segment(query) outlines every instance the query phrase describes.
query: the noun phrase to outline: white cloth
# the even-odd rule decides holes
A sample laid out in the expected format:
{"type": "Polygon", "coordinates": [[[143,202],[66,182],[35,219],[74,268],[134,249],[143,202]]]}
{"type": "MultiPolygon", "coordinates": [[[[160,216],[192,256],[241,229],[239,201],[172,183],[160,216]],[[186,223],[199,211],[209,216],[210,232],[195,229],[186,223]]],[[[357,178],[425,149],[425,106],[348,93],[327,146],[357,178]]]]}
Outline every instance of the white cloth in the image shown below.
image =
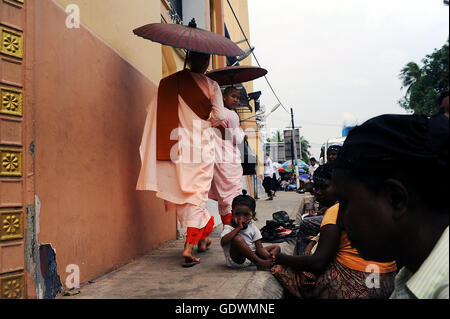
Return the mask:
{"type": "MultiPolygon", "coordinates": [[[[254,223],[250,223],[246,229],[241,229],[238,233],[244,240],[253,252],[256,252],[256,248],[255,241],[262,239],[261,233],[254,223]]],[[[231,243],[227,243],[229,244],[222,246],[224,253],[226,261],[226,265],[233,268],[236,267],[234,262],[230,263],[231,259],[230,255],[230,251],[231,243]]],[[[221,234],[221,238],[234,230],[235,228],[229,225],[225,225],[221,234]]]]}
{"type": "Polygon", "coordinates": [[[278,180],[280,177],[279,171],[278,170],[281,166],[282,165],[277,162],[273,162],[273,168],[275,175],[276,179],[278,180]]]}
{"type": "Polygon", "coordinates": [[[309,174],[312,179],[314,172],[314,171],[320,166],[316,163],[314,166],[310,166],[309,169],[309,174]]]}
{"type": "Polygon", "coordinates": [[[266,158],[264,165],[264,177],[273,177],[274,172],[275,173],[272,159],[269,157],[266,158]]]}

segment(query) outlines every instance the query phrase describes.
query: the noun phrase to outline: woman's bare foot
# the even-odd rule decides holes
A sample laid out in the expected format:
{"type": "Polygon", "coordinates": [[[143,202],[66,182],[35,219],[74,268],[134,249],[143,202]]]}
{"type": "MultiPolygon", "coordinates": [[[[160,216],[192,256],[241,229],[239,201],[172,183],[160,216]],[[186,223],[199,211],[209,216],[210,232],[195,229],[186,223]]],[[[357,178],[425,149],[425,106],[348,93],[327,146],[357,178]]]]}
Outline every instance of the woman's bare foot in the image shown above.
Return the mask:
{"type": "Polygon", "coordinates": [[[200,240],[198,244],[198,252],[200,253],[204,252],[208,249],[212,242],[213,241],[209,238],[205,238],[205,239],[200,240]]]}
{"type": "Polygon", "coordinates": [[[195,257],[192,253],[192,252],[194,245],[194,244],[189,243],[185,243],[185,246],[183,251],[182,256],[185,260],[183,264],[181,265],[184,267],[191,267],[199,263],[200,262],[200,258],[195,257]]]}

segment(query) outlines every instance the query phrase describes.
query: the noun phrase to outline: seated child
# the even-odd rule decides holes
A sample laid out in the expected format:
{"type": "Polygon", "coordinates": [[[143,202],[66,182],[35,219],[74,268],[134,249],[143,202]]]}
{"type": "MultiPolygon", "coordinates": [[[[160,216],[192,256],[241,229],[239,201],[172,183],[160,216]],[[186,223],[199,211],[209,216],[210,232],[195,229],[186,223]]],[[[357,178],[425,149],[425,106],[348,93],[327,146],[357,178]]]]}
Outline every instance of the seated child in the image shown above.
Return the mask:
{"type": "Polygon", "coordinates": [[[258,270],[270,269],[273,263],[273,259],[280,251],[279,245],[270,245],[264,248],[261,241],[262,237],[260,231],[252,221],[256,215],[255,209],[256,207],[256,201],[250,196],[246,195],[246,190],[242,190],[243,195],[239,195],[234,198],[232,202],[232,218],[230,222],[224,226],[221,236],[221,245],[223,249],[226,261],[226,265],[231,268],[241,268],[256,264],[258,270]]]}

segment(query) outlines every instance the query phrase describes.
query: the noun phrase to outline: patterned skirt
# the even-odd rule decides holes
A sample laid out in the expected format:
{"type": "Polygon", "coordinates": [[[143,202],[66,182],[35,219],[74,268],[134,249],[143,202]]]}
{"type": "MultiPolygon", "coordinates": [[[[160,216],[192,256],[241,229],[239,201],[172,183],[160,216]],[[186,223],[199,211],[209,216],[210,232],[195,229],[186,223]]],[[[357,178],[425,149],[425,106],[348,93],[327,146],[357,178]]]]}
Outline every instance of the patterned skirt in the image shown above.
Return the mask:
{"type": "Polygon", "coordinates": [[[341,264],[335,259],[325,271],[317,278],[314,274],[307,272],[296,271],[289,267],[277,265],[272,268],[272,273],[279,281],[285,289],[289,291],[292,295],[300,299],[388,299],[394,289],[394,284],[395,272],[387,273],[370,273],[353,270],[341,264]]]}

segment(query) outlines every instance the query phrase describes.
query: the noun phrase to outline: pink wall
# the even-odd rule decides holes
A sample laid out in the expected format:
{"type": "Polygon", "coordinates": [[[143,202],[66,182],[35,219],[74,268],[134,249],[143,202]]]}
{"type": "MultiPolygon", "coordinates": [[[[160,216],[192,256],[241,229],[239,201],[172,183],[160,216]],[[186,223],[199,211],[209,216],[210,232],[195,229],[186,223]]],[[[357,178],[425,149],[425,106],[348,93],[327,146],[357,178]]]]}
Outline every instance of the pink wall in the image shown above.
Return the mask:
{"type": "MultiPolygon", "coordinates": [[[[55,249],[59,275],[64,286],[66,276],[65,269],[68,264],[79,264],[82,282],[96,277],[131,260],[135,257],[159,246],[163,242],[176,237],[176,218],[173,212],[165,212],[163,202],[148,192],[136,192],[135,187],[140,167],[139,146],[146,114],[145,108],[150,98],[156,91],[156,84],[140,73],[97,37],[84,28],[70,29],[65,27],[66,13],[52,1],[35,1],[35,65],[34,69],[35,99],[35,192],[41,202],[38,242],[51,245],[55,249]]],[[[160,67],[160,63],[156,60],[155,67],[160,67]]]]}

